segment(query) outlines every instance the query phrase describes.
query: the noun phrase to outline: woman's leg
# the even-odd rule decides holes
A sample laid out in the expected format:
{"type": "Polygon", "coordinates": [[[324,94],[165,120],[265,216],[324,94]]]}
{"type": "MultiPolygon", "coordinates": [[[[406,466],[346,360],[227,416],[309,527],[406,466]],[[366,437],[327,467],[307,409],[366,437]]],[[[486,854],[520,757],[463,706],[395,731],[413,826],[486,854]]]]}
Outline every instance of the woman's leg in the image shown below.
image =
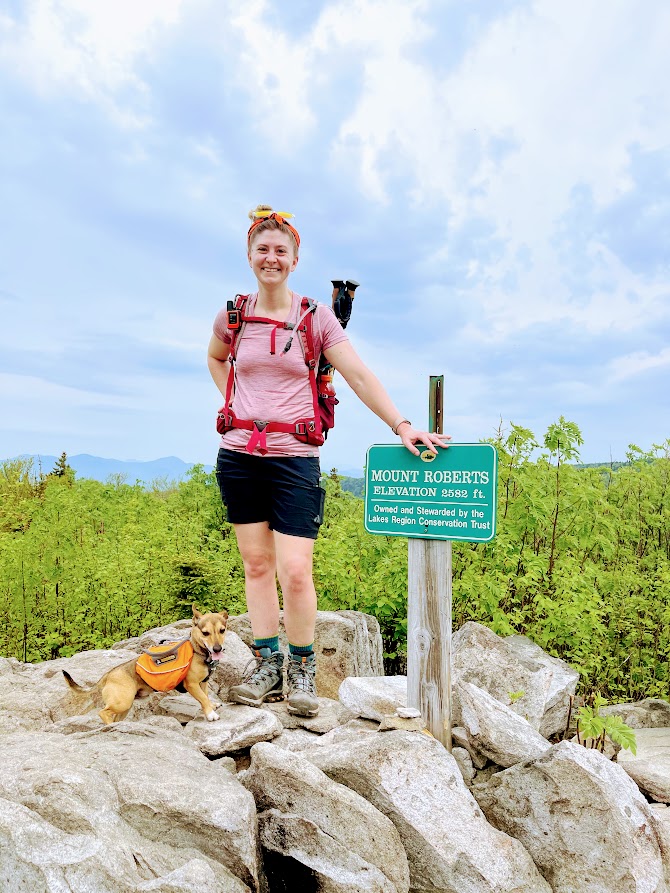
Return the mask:
{"type": "MultiPolygon", "coordinates": [[[[244,524],[234,524],[237,539],[245,570],[245,588],[248,610],[250,615],[254,640],[275,638],[278,634],[279,622],[279,608],[276,581],[276,561],[273,535],[266,522],[244,524]]],[[[257,660],[252,672],[239,684],[230,688],[228,697],[235,702],[259,707],[266,701],[283,699],[283,672],[284,656],[281,651],[272,651],[270,647],[259,647],[254,650],[257,660]]]]}
{"type": "Polygon", "coordinates": [[[284,601],[284,622],[290,650],[287,668],[288,712],[312,717],[318,713],[319,705],[315,682],[316,665],[312,647],[314,640],[317,601],[312,574],[313,539],[283,534],[275,531],[275,549],[277,557],[277,571],[284,601]]]}
{"type": "Polygon", "coordinates": [[[277,573],[282,591],[284,607],[284,624],[289,643],[296,645],[308,645],[313,643],[316,619],[317,599],[313,579],[313,558],[314,540],[306,537],[292,536],[273,531],[277,573]]]}
{"type": "Polygon", "coordinates": [[[279,624],[279,605],[276,581],[276,567],[275,540],[267,522],[244,524],[233,524],[244,567],[245,577],[245,592],[254,638],[262,639],[277,636],[279,624]]]}

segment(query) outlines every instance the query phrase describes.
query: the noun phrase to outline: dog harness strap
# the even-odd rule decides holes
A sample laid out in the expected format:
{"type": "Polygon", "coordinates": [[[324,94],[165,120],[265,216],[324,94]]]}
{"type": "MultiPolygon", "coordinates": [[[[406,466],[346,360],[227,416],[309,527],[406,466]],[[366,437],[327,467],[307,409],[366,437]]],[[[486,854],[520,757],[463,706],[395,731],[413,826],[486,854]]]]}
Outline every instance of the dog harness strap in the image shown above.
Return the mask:
{"type": "Polygon", "coordinates": [[[183,644],[190,641],[190,636],[180,640],[163,640],[158,645],[154,645],[147,648],[140,646],[143,653],[148,655],[155,663],[160,659],[177,653],[183,644]],[[161,647],[165,644],[165,648],[161,647]]]}

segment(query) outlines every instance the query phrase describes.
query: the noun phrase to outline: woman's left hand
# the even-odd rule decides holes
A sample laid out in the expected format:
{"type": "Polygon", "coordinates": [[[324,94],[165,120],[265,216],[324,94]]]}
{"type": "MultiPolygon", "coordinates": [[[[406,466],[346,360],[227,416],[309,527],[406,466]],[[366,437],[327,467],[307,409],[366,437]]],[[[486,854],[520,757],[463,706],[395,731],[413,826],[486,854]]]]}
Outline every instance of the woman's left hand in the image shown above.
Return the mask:
{"type": "Polygon", "coordinates": [[[446,435],[421,431],[412,427],[410,423],[405,422],[398,426],[398,433],[404,446],[414,455],[419,455],[420,452],[414,444],[418,442],[422,443],[433,453],[437,456],[437,451],[436,447],[443,448],[448,448],[451,435],[446,435]]]}

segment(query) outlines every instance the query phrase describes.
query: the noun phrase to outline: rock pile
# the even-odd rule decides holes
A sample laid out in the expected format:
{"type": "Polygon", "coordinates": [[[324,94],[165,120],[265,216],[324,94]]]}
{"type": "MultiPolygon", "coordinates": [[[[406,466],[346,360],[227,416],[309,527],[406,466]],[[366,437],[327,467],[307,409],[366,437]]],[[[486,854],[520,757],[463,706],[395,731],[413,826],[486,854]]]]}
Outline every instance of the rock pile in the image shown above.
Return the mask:
{"type": "Polygon", "coordinates": [[[189,621],[148,633],[113,648],[32,666],[0,658],[0,891],[40,893],[237,893],[294,890],[339,893],[400,893],[438,891],[454,893],[670,893],[670,704],[653,700],[610,708],[637,729],[638,754],[621,751],[615,760],[562,738],[578,674],[523,637],[500,638],[481,625],[468,622],[453,638],[454,747],[451,753],[427,734],[407,706],[405,677],[383,677],[380,632],[374,619],[354,612],[321,613],[317,625],[320,713],[314,718],[295,717],[281,703],[255,709],[225,702],[250,658],[248,617],[233,618],[226,641],[226,656],[209,681],[220,722],[208,724],[189,695],[157,694],[136,703],[126,722],[103,727],[88,695],[74,695],[62,679],[64,667],[82,685],[92,684],[107,670],[160,639],[184,637],[189,621]]]}

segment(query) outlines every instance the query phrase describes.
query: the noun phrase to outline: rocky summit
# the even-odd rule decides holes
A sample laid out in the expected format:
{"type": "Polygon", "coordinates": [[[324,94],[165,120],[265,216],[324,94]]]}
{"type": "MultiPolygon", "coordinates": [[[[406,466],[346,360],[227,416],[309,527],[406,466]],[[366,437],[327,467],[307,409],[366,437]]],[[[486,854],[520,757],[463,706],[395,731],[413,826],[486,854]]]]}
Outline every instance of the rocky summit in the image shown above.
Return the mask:
{"type": "Polygon", "coordinates": [[[658,699],[606,707],[636,730],[637,754],[611,747],[604,754],[570,739],[566,728],[579,674],[521,635],[502,639],[480,624],[466,623],[454,636],[452,646],[452,694],[453,746],[450,752],[425,731],[421,717],[407,705],[406,677],[384,677],[380,628],[371,616],[345,611],[319,613],[317,621],[318,715],[308,718],[289,714],[284,701],[257,708],[228,703],[228,690],[239,681],[251,659],[249,617],[231,618],[223,658],[215,667],[208,686],[219,720],[208,723],[191,695],[172,692],[137,700],[124,722],[103,726],[96,692],[74,692],[66,685],[62,669],[86,690],[113,666],[135,658],[144,646],[188,635],[189,620],[116,644],[114,648],[32,665],[0,658],[0,893],[294,893],[608,893],[670,893],[670,704],[658,699]]]}

